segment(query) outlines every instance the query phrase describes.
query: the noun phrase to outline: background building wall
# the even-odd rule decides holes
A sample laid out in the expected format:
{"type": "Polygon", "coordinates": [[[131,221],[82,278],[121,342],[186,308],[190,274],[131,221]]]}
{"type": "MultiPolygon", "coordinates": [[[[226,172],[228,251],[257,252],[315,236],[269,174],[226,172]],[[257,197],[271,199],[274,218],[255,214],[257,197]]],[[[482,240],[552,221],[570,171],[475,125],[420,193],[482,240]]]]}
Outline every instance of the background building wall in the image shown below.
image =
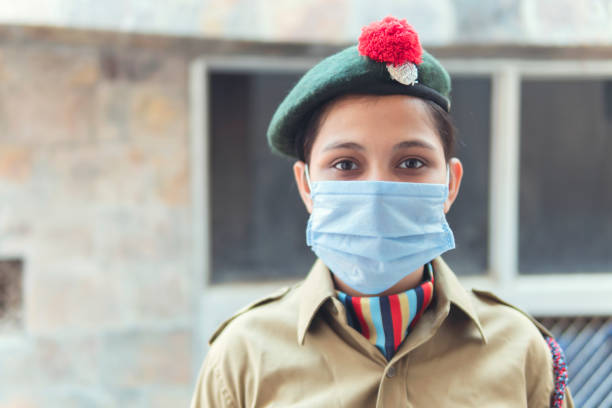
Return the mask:
{"type": "MultiPolygon", "coordinates": [[[[206,341],[200,334],[203,270],[193,270],[193,230],[189,120],[189,66],[193,59],[202,55],[217,56],[233,54],[322,56],[330,53],[330,47],[274,46],[218,40],[213,41],[56,28],[0,27],[0,278],[0,290],[5,289],[2,280],[21,268],[22,280],[10,290],[20,291],[14,313],[4,318],[0,304],[0,407],[179,407],[188,405],[206,341]]],[[[203,312],[225,316],[230,310],[220,310],[218,302],[203,312]]]]}
{"type": "Polygon", "coordinates": [[[491,1],[469,0],[380,0],[373,3],[367,0],[293,0],[287,1],[265,0],[189,0],[171,1],[111,0],[104,2],[89,0],[25,0],[0,7],[0,22],[12,24],[28,24],[96,28],[123,31],[176,34],[203,37],[243,39],[264,41],[351,42],[363,25],[390,14],[407,18],[415,27],[427,44],[452,45],[471,43],[500,43],[546,45],[604,44],[612,42],[612,0],[505,0],[491,1]]]}
{"type": "Polygon", "coordinates": [[[189,263],[190,224],[187,119],[187,61],[179,56],[149,52],[137,48],[125,49],[83,44],[54,43],[15,37],[5,32],[0,43],[0,256],[21,258],[24,268],[24,294],[21,324],[4,331],[0,337],[0,407],[33,406],[187,406],[192,380],[193,313],[189,263]]]}

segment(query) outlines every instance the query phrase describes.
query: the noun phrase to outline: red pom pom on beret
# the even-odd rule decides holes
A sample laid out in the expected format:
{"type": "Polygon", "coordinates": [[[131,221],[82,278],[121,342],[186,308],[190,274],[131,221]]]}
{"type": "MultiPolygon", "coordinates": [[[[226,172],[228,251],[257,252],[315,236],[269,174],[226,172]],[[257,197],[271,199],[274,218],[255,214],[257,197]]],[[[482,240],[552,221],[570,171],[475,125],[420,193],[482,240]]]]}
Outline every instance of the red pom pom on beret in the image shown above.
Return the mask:
{"type": "Polygon", "coordinates": [[[423,51],[417,34],[413,27],[407,23],[405,19],[400,20],[394,17],[388,16],[381,21],[372,23],[362,28],[362,32],[359,38],[358,50],[360,54],[378,62],[382,62],[396,66],[409,62],[416,64],[421,64],[423,51]]]}

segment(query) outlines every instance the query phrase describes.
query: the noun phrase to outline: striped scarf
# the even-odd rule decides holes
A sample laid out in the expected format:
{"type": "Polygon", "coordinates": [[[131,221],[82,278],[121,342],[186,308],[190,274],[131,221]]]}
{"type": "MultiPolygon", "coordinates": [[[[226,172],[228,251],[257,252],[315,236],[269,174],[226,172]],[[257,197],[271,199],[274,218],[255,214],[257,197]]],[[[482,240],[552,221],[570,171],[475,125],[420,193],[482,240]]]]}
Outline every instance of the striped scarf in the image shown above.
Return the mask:
{"type": "Polygon", "coordinates": [[[344,304],[347,314],[348,324],[360,333],[381,351],[387,360],[391,359],[400,345],[418,321],[424,311],[430,305],[433,295],[433,270],[430,262],[426,266],[425,280],[418,286],[403,293],[377,297],[353,297],[337,290],[339,300],[344,304]]]}

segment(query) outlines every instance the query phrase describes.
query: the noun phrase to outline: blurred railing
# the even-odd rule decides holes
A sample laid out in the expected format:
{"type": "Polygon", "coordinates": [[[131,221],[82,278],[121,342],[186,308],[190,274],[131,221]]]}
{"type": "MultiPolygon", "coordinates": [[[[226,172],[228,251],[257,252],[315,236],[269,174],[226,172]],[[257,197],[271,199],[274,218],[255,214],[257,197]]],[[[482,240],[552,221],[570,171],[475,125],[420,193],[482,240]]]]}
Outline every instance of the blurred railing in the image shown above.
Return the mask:
{"type": "Polygon", "coordinates": [[[564,351],[568,365],[569,379],[569,385],[576,407],[586,408],[605,407],[612,407],[612,317],[563,317],[561,318],[548,318],[538,319],[552,332],[564,351]]]}

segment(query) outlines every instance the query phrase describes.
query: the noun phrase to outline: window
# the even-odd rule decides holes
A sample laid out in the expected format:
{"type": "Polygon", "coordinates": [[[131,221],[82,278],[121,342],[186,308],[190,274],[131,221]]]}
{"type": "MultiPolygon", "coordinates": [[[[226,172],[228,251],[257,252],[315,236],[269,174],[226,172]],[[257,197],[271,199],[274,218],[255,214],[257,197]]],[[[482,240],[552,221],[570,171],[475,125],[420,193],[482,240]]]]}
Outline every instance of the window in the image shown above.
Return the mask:
{"type": "MultiPolygon", "coordinates": [[[[448,217],[458,248],[443,255],[467,287],[485,288],[539,316],[612,314],[612,261],[609,249],[612,238],[612,188],[612,138],[612,61],[491,59],[443,60],[453,79],[453,115],[458,131],[458,155],[466,167],[461,193],[448,217]]],[[[208,284],[297,280],[305,275],[314,258],[306,246],[304,232],[307,216],[294,186],[289,161],[270,155],[264,136],[271,115],[288,90],[314,61],[264,58],[200,59],[192,71],[193,123],[195,211],[201,215],[195,241],[196,263],[206,271],[208,284]]]]}
{"type": "Polygon", "coordinates": [[[210,85],[210,120],[212,179],[212,283],[244,280],[248,281],[299,278],[306,275],[315,258],[305,245],[305,227],[308,215],[298,195],[291,169],[291,161],[271,154],[266,141],[267,126],[276,107],[299,78],[299,74],[249,71],[243,72],[211,72],[209,79],[210,85]]]}
{"type": "Polygon", "coordinates": [[[503,298],[539,316],[592,315],[612,315],[612,264],[608,252],[611,230],[609,186],[612,180],[609,163],[604,159],[610,153],[610,82],[612,78],[612,64],[608,61],[532,60],[514,59],[453,60],[443,62],[453,76],[478,73],[492,78],[489,196],[488,269],[485,277],[462,277],[465,286],[491,290],[503,298]]]}
{"type": "Polygon", "coordinates": [[[586,272],[591,273],[604,273],[612,271],[612,80],[570,78],[549,80],[535,79],[523,80],[521,86],[521,124],[519,250],[519,270],[521,274],[562,273],[586,272]]]}
{"type": "Polygon", "coordinates": [[[464,169],[464,176],[458,197],[448,214],[447,219],[455,236],[456,248],[444,254],[444,258],[458,275],[484,275],[487,267],[488,233],[488,177],[489,173],[491,82],[489,77],[456,76],[452,82],[452,114],[457,130],[457,156],[462,162],[464,169]]]}

